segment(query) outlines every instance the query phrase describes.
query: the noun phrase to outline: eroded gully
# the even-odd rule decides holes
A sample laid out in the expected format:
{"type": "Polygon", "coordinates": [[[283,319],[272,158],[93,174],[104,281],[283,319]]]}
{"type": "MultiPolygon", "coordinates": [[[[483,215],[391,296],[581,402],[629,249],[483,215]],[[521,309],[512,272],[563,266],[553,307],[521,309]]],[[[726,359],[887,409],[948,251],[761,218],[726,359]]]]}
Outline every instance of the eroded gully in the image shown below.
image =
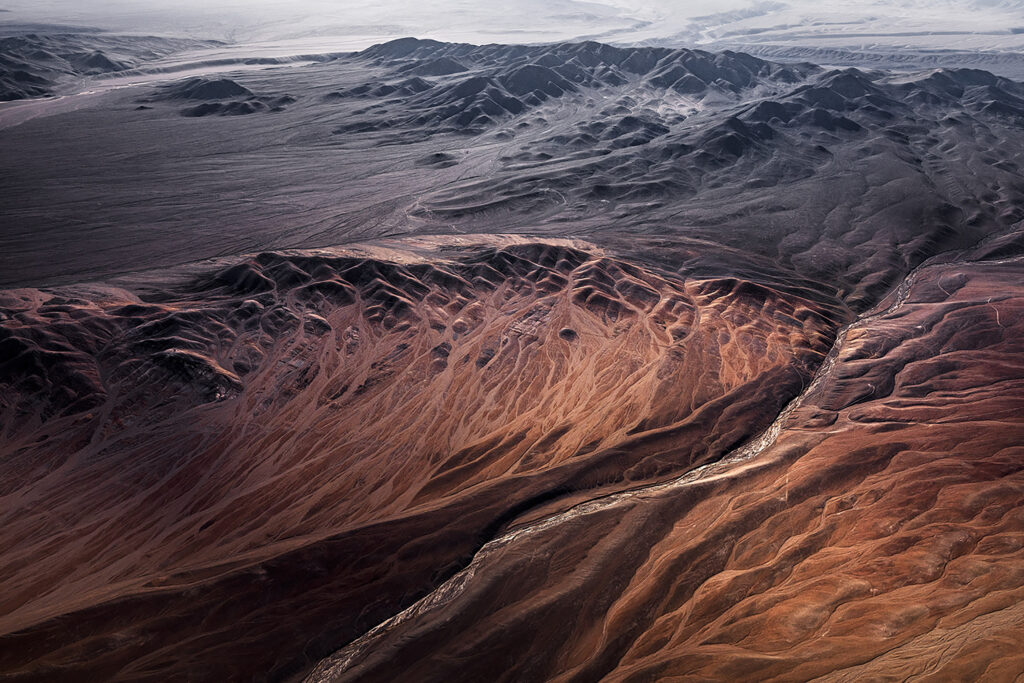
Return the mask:
{"type": "MultiPolygon", "coordinates": [[[[483,545],[466,567],[414,604],[374,627],[319,664],[306,679],[306,683],[325,683],[341,676],[355,664],[362,654],[370,650],[397,627],[449,603],[461,594],[487,559],[499,550],[556,526],[642,498],[686,488],[696,482],[725,478],[754,463],[755,459],[776,443],[791,414],[817,393],[834,368],[849,333],[894,313],[903,307],[917,278],[924,270],[951,264],[934,262],[930,259],[910,272],[892,292],[876,307],[840,329],[830,350],[804,390],[786,405],[771,424],[757,436],[717,461],[691,470],[680,476],[665,482],[644,485],[584,502],[526,525],[514,527],[483,545]]],[[[979,264],[994,265],[1022,259],[1016,257],[997,261],[974,262],[979,264]]]]}

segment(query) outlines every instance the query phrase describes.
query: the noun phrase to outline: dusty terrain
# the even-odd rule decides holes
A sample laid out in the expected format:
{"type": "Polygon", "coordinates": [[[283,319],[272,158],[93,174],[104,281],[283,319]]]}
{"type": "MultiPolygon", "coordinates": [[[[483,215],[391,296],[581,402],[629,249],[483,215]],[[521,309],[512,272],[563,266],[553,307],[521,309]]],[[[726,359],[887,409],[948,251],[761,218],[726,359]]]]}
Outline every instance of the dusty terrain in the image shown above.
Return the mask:
{"type": "Polygon", "coordinates": [[[469,568],[426,600],[321,665],[309,680],[385,680],[400,675],[422,680],[657,680],[906,680],[1011,680],[1020,675],[1022,547],[1024,366],[1020,365],[1020,329],[1024,292],[1005,283],[1019,278],[1024,260],[939,265],[919,271],[899,303],[852,326],[831,371],[783,425],[775,443],[755,456],[724,464],[666,486],[603,500],[517,529],[486,546],[469,568]]]}
{"type": "Polygon", "coordinates": [[[364,617],[354,610],[339,615],[333,597],[310,609],[313,592],[345,589],[357,591],[363,609],[384,610],[431,587],[431,581],[477,546],[495,526],[542,501],[636,485],[716,459],[755,433],[805,383],[827,349],[844,309],[744,281],[666,277],[579,245],[534,243],[457,247],[441,242],[427,255],[384,252],[389,258],[332,253],[265,254],[195,277],[178,289],[137,295],[123,289],[9,290],[5,296],[5,534],[4,579],[4,631],[29,630],[8,638],[4,665],[44,675],[66,665],[77,674],[213,675],[214,661],[239,676],[243,652],[253,673],[293,666],[309,635],[295,626],[335,621],[330,637],[355,636],[364,617]],[[124,623],[136,604],[174,604],[181,622],[267,587],[260,568],[267,561],[285,565],[292,593],[266,606],[274,615],[289,614],[278,628],[259,633],[242,621],[206,626],[194,659],[180,659],[181,639],[201,634],[168,633],[144,610],[138,623],[124,623]],[[55,630],[66,646],[53,653],[22,647],[55,630]],[[62,549],[46,566],[26,574],[18,570],[56,545],[62,549]],[[110,654],[104,629],[136,634],[110,654]],[[373,547],[376,566],[344,566],[373,547]],[[371,544],[364,536],[385,522],[395,529],[371,544]],[[90,636],[78,640],[63,630],[69,626],[90,636]],[[275,641],[258,656],[250,648],[275,641]]]}
{"type": "Polygon", "coordinates": [[[974,69],[896,74],[767,62],[739,54],[653,48],[617,49],[595,43],[533,47],[457,45],[402,39],[324,62],[216,77],[172,77],[167,82],[112,91],[78,109],[40,116],[0,131],[12,172],[0,177],[0,206],[10,226],[0,237],[0,283],[5,286],[69,284],[202,259],[285,248],[315,248],[408,234],[512,233],[585,239],[629,248],[639,236],[737,250],[744,264],[709,264],[722,250],[687,264],[722,276],[754,259],[758,270],[782,270],[781,277],[826,282],[857,307],[869,304],[921,260],[936,251],[967,246],[1022,219],[1019,124],[1024,118],[1024,85],[974,69]],[[209,100],[192,99],[195,78],[206,81],[209,100]]]}
{"type": "Polygon", "coordinates": [[[134,68],[127,86],[0,110],[0,147],[9,166],[0,186],[0,564],[0,677],[9,680],[620,680],[904,679],[1008,680],[1021,673],[1022,404],[1024,83],[971,68],[892,72],[767,61],[740,53],[585,43],[477,46],[403,38],[354,53],[309,55],[254,65],[201,63],[134,68]]]}
{"type": "Polygon", "coordinates": [[[0,102],[52,95],[70,82],[82,81],[82,77],[123,73],[160,58],[186,50],[212,45],[212,41],[202,41],[154,37],[112,36],[98,30],[88,32],[46,33],[46,27],[40,27],[44,33],[30,33],[5,35],[4,27],[0,24],[0,102]]]}

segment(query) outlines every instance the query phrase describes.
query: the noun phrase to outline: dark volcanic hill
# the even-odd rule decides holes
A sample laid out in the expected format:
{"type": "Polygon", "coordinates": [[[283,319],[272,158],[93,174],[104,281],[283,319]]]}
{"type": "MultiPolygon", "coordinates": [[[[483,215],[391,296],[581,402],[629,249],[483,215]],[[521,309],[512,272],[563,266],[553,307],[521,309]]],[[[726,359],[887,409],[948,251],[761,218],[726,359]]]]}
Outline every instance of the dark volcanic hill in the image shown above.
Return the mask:
{"type": "Polygon", "coordinates": [[[294,103],[297,99],[289,95],[258,95],[229,78],[213,79],[195,77],[163,86],[153,97],[143,98],[139,102],[148,103],[163,101],[190,104],[180,112],[184,116],[196,118],[213,115],[223,116],[246,115],[261,112],[282,112],[286,106],[294,103]]]}
{"type": "Polygon", "coordinates": [[[171,100],[214,100],[235,97],[250,97],[254,94],[246,88],[227,78],[214,80],[202,78],[192,78],[184,81],[172,84],[163,89],[161,98],[171,100]]]}
{"type": "Polygon", "coordinates": [[[310,65],[198,77],[110,93],[91,105],[0,130],[10,172],[0,176],[0,416],[0,678],[15,680],[781,680],[1012,680],[1024,670],[1017,647],[1024,634],[1024,348],[1024,85],[974,69],[897,73],[770,62],[739,53],[581,44],[472,46],[406,38],[310,65]]]}
{"type": "Polygon", "coordinates": [[[409,38],[375,46],[352,57],[383,69],[381,81],[365,83],[351,89],[330,94],[334,97],[403,97],[412,116],[400,119],[373,116],[384,106],[365,109],[358,120],[340,130],[373,130],[399,128],[425,128],[432,134],[451,132],[478,133],[497,122],[563,96],[633,84],[679,95],[727,97],[773,85],[798,83],[819,68],[809,64],[787,65],[775,64],[737,53],[713,54],[701,51],[646,48],[616,48],[596,43],[568,44],[539,47],[451,44],[409,38]],[[408,74],[441,78],[436,83],[419,79],[392,84],[393,78],[408,74]]]}

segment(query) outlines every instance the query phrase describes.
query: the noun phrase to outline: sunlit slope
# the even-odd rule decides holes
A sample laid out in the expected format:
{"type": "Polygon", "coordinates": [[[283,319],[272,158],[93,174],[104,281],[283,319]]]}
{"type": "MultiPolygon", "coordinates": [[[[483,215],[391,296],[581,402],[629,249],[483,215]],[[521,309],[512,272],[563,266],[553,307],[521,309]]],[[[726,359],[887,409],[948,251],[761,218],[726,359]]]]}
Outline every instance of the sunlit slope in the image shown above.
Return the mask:
{"type": "Polygon", "coordinates": [[[924,268],[885,305],[891,308],[852,326],[825,381],[790,418],[775,444],[749,460],[714,467],[672,486],[608,499],[507,535],[480,553],[469,570],[417,606],[319,666],[311,680],[378,680],[400,675],[423,680],[471,680],[475,678],[550,680],[846,680],[1008,680],[1019,674],[1024,586],[1024,482],[1022,478],[1024,383],[1020,336],[1024,294],[1016,284],[1022,269],[1020,257],[924,268]]]}
{"type": "Polygon", "coordinates": [[[429,245],[434,250],[357,256],[341,252],[263,254],[157,291],[151,277],[142,296],[111,286],[4,293],[4,506],[2,578],[7,631],[30,630],[10,638],[4,668],[44,673],[52,667],[131,677],[147,671],[209,676],[216,667],[289,668],[322,619],[332,624],[327,646],[356,635],[365,618],[346,601],[361,600],[367,617],[397,607],[424,590],[511,517],[538,504],[657,480],[717,458],[755,433],[809,380],[845,313],[822,298],[806,299],[749,281],[682,279],[574,243],[526,242],[477,246],[429,245]],[[151,620],[164,613],[202,614],[225,601],[236,605],[236,619],[191,642],[191,626],[151,620]],[[290,574],[287,587],[270,588],[255,565],[274,557],[290,574]],[[279,617],[287,636],[248,623],[269,608],[279,617]],[[386,522],[396,529],[369,547],[359,531],[386,522]],[[372,552],[371,567],[346,569],[342,557],[372,552]],[[125,630],[136,634],[119,645],[104,645],[105,635],[125,630]],[[444,537],[408,555],[425,530],[444,537]],[[301,547],[323,555],[332,569],[310,564],[301,547]],[[249,643],[284,639],[254,655],[249,643]],[[389,579],[392,564],[405,575],[389,579]],[[60,649],[42,645],[57,636],[60,649]]]}

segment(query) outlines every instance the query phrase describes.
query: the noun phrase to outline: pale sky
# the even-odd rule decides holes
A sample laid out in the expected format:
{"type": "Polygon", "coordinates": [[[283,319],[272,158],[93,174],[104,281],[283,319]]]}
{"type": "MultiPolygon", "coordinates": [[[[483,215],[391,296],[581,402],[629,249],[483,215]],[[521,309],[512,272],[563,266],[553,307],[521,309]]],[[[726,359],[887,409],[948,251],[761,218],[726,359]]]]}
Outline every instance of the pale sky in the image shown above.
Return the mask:
{"type": "Polygon", "coordinates": [[[923,40],[920,35],[937,32],[965,37],[945,39],[953,47],[1013,46],[1023,40],[1010,32],[1010,28],[1024,28],[1024,0],[701,0],[328,0],[22,0],[0,0],[1,21],[35,21],[96,26],[123,32],[177,35],[245,41],[274,41],[331,36],[361,40],[405,35],[471,42],[539,42],[591,38],[618,43],[668,43],[709,45],[738,36],[755,36],[758,42],[777,40],[815,44],[868,44],[878,41],[914,44],[923,40]]]}

